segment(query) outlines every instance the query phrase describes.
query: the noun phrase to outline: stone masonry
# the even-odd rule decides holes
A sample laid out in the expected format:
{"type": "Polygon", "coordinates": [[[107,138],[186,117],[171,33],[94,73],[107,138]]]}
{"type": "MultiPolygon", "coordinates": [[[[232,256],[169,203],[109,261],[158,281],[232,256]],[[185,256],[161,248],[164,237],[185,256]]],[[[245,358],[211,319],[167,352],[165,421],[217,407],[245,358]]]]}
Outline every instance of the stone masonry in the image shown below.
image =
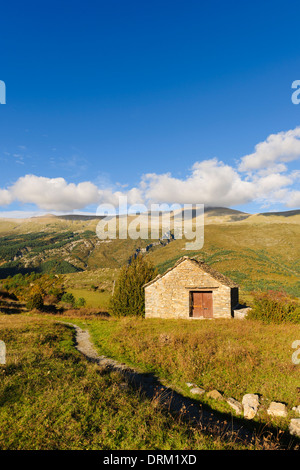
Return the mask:
{"type": "Polygon", "coordinates": [[[212,292],[213,304],[213,318],[231,318],[233,315],[233,310],[238,302],[238,286],[230,280],[205,264],[193,259],[186,257],[182,257],[175,265],[164,274],[145,285],[145,318],[162,318],[185,319],[191,318],[191,292],[212,292]]]}

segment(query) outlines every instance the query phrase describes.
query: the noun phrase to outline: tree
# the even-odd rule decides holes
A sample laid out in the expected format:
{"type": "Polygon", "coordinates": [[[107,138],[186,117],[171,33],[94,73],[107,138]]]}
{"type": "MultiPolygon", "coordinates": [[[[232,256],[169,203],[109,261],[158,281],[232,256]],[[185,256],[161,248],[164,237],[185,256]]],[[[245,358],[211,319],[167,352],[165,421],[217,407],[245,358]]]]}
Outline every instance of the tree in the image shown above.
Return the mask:
{"type": "Polygon", "coordinates": [[[74,307],[76,301],[75,298],[72,293],[66,293],[68,292],[64,293],[62,297],[61,298],[61,302],[65,303],[66,304],[72,306],[70,307],[74,307]]]}
{"type": "Polygon", "coordinates": [[[43,310],[44,305],[43,301],[43,297],[41,293],[39,292],[35,292],[37,293],[34,293],[27,303],[27,305],[26,305],[29,310],[35,310],[33,309],[39,310],[43,310]]]}
{"type": "Polygon", "coordinates": [[[120,316],[143,316],[145,308],[145,295],[143,286],[154,278],[157,273],[153,265],[141,255],[139,255],[127,265],[122,268],[118,279],[116,283],[114,293],[111,299],[110,308],[113,315],[120,316]]]}
{"type": "Polygon", "coordinates": [[[33,309],[39,310],[43,310],[44,304],[45,291],[44,290],[40,285],[32,285],[29,294],[27,298],[27,302],[26,307],[30,310],[35,310],[33,309]]]}

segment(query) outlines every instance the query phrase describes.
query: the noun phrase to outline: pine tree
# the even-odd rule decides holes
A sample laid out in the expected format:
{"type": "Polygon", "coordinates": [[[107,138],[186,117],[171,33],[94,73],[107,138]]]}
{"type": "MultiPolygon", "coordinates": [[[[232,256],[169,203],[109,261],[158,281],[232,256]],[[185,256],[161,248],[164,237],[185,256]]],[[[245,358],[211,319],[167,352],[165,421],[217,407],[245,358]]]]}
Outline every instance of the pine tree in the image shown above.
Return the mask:
{"type": "Polygon", "coordinates": [[[110,306],[112,314],[118,316],[144,316],[145,302],[144,285],[155,277],[157,273],[153,265],[141,255],[139,255],[127,265],[122,268],[118,279],[115,288],[111,301],[110,306]]]}

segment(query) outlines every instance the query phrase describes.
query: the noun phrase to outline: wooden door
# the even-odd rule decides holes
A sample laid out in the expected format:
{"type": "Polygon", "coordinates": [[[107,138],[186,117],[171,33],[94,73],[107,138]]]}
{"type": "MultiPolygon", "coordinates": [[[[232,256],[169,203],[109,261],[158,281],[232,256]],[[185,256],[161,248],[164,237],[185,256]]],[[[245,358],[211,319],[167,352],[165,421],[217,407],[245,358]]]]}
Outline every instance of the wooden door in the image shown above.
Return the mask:
{"type": "Polygon", "coordinates": [[[212,292],[203,292],[202,295],[203,317],[206,318],[213,318],[213,305],[212,292]]]}
{"type": "Polygon", "coordinates": [[[213,318],[213,309],[212,292],[192,292],[191,295],[191,316],[195,318],[213,318]]]}

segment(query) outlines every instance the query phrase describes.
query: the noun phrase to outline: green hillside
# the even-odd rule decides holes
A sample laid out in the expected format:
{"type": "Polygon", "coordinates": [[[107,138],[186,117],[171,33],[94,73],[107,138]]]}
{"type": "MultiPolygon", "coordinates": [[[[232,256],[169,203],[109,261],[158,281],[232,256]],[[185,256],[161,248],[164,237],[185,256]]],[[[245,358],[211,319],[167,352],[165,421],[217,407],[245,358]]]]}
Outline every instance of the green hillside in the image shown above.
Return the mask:
{"type": "Polygon", "coordinates": [[[96,227],[99,219],[81,216],[76,217],[68,216],[57,217],[51,216],[20,220],[0,219],[0,278],[4,279],[9,275],[31,272],[59,274],[63,274],[67,286],[76,293],[89,298],[91,305],[96,306],[98,297],[100,304],[106,305],[119,269],[139,249],[148,247],[146,254],[157,267],[160,273],[172,266],[179,258],[186,255],[195,257],[202,260],[238,283],[245,298],[252,290],[284,290],[293,295],[300,297],[300,211],[251,215],[230,209],[212,208],[205,211],[204,247],[196,252],[185,251],[185,240],[174,240],[169,243],[163,241],[150,248],[151,240],[99,240],[96,234],[96,227]],[[97,291],[92,292],[91,285],[96,285],[97,291]]]}
{"type": "Polygon", "coordinates": [[[197,252],[190,252],[185,250],[185,240],[176,240],[162,249],[153,251],[149,256],[158,268],[161,273],[170,267],[183,255],[188,255],[204,261],[239,284],[245,293],[253,290],[284,289],[289,293],[300,297],[300,225],[284,223],[256,224],[251,225],[240,223],[232,225],[227,224],[221,225],[205,225],[205,239],[203,249],[197,252]]]}

